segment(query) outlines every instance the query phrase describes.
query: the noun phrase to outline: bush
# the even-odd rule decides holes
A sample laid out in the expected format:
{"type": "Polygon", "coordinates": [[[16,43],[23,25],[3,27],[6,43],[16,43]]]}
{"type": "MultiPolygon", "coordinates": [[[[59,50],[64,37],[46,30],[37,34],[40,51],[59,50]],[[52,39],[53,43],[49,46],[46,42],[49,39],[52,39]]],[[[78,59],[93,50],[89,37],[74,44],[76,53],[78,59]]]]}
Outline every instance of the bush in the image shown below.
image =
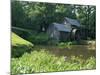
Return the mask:
{"type": "Polygon", "coordinates": [[[34,45],[26,40],[25,40],[14,33],[13,32],[11,36],[12,38],[12,42],[11,40],[12,44],[11,43],[12,47],[12,50],[11,51],[12,57],[17,57],[21,56],[24,52],[30,52],[32,49],[34,45]]]}
{"type": "Polygon", "coordinates": [[[45,33],[40,33],[38,34],[34,34],[28,38],[28,40],[35,44],[47,44],[48,40],[48,35],[45,33]]]}

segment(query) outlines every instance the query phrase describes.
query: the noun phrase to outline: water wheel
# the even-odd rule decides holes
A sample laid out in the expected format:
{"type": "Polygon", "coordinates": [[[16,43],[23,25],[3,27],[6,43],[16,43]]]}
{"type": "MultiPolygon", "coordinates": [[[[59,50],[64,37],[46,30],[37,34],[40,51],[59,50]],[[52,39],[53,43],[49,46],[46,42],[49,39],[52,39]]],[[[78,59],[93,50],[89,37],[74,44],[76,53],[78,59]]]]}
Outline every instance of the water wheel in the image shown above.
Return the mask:
{"type": "Polygon", "coordinates": [[[80,40],[81,36],[80,35],[80,31],[79,30],[74,28],[75,29],[72,29],[71,35],[71,39],[78,41],[80,40]]]}

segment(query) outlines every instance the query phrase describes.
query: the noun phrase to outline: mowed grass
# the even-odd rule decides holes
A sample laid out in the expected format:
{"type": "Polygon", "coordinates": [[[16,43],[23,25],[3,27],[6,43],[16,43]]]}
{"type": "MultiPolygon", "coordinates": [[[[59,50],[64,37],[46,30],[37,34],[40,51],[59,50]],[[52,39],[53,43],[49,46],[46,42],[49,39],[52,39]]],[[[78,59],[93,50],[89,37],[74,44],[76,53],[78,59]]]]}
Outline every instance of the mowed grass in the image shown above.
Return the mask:
{"type": "Polygon", "coordinates": [[[31,45],[32,47],[33,44],[26,40],[20,37],[16,34],[12,32],[12,37],[11,35],[12,41],[11,39],[12,45],[12,46],[23,45],[27,45],[25,46],[31,45]]]}
{"type": "Polygon", "coordinates": [[[49,51],[45,50],[46,49],[42,49],[38,51],[37,50],[33,51],[30,53],[25,53],[22,57],[18,58],[12,58],[11,61],[11,72],[12,74],[25,73],[29,73],[44,72],[52,72],[57,71],[55,72],[59,71],[63,71],[76,70],[82,70],[91,69],[95,69],[96,67],[96,61],[95,57],[89,57],[89,58],[85,60],[79,57],[73,56],[69,57],[71,58],[67,58],[64,56],[55,56],[54,54],[50,54],[49,51]]]}

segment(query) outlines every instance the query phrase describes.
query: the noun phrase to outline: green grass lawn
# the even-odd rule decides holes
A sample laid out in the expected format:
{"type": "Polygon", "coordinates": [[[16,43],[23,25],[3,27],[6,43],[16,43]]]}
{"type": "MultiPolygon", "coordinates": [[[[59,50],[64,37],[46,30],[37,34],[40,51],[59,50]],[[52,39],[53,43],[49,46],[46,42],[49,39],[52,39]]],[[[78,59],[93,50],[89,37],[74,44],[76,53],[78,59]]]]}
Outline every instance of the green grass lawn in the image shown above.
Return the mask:
{"type": "Polygon", "coordinates": [[[23,45],[29,46],[27,45],[33,45],[33,44],[26,40],[20,37],[14,33],[12,31],[12,39],[11,43],[12,41],[12,46],[23,45]]]}

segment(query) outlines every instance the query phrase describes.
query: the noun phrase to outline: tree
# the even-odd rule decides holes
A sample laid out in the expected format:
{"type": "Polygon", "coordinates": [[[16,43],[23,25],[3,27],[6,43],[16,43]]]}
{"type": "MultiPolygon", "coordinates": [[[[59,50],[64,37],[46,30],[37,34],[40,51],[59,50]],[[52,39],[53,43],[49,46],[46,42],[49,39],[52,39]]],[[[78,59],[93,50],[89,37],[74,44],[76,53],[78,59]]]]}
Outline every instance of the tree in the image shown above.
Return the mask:
{"type": "Polygon", "coordinates": [[[11,4],[11,15],[12,13],[11,17],[12,21],[12,26],[16,26],[23,27],[24,25],[24,24],[26,17],[23,9],[22,6],[19,1],[12,1],[11,4]]]}
{"type": "Polygon", "coordinates": [[[36,32],[41,32],[43,28],[46,30],[50,24],[54,22],[61,23],[63,22],[64,18],[64,17],[68,17],[74,19],[78,19],[80,21],[81,25],[85,27],[86,28],[87,28],[92,31],[93,35],[95,32],[95,18],[96,10],[95,6],[83,5],[75,5],[63,4],[49,3],[33,2],[16,1],[12,1],[12,9],[11,7],[12,15],[12,26],[14,26],[30,29],[36,32]]]}

